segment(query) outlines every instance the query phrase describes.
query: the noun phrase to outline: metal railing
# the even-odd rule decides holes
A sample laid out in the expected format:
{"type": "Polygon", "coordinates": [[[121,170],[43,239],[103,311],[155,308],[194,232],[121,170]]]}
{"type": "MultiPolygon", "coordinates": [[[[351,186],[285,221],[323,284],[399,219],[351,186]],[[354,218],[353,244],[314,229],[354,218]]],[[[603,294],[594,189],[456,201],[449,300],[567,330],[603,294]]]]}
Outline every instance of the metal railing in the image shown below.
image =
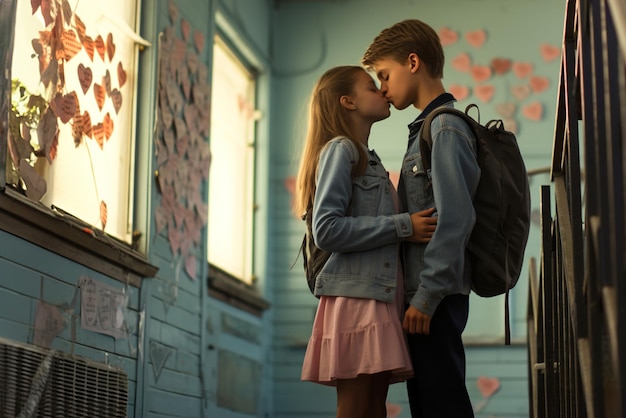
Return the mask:
{"type": "Polygon", "coordinates": [[[541,187],[541,216],[542,246],[540,260],[531,260],[528,311],[529,374],[530,412],[532,418],[548,417],[576,418],[580,417],[609,418],[626,417],[626,357],[619,354],[626,349],[626,218],[625,210],[626,158],[626,3],[622,0],[566,0],[560,80],[551,173],[551,185],[541,187]]]}

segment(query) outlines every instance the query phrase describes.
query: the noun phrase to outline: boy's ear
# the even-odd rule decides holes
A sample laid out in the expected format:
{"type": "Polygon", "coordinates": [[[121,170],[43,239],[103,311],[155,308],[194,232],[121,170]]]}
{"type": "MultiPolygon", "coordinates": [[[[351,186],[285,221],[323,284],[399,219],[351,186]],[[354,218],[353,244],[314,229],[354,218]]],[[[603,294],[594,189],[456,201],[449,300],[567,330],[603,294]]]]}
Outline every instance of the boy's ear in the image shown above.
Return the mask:
{"type": "Polygon", "coordinates": [[[410,53],[408,57],[408,61],[409,67],[411,72],[414,73],[418,70],[420,65],[420,61],[419,56],[415,53],[410,53]]]}
{"type": "Polygon", "coordinates": [[[355,110],[356,108],[356,106],[352,100],[349,96],[348,96],[345,95],[340,97],[340,103],[345,109],[350,110],[355,110]]]}

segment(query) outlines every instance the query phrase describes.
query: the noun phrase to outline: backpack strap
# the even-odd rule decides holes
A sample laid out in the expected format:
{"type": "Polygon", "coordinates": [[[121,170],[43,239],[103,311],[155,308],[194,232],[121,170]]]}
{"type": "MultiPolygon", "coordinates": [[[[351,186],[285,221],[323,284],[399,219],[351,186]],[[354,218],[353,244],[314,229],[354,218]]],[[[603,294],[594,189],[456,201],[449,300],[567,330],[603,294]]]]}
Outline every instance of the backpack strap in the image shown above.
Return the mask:
{"type": "MultiPolygon", "coordinates": [[[[431,130],[431,125],[434,118],[441,114],[446,113],[455,115],[466,121],[473,133],[472,124],[473,120],[464,112],[454,108],[446,106],[441,106],[430,112],[424,121],[421,129],[420,140],[420,149],[422,157],[422,163],[426,173],[431,167],[431,160],[433,140],[431,130]]],[[[466,113],[472,106],[478,107],[474,104],[470,104],[466,109],[466,113]]]]}

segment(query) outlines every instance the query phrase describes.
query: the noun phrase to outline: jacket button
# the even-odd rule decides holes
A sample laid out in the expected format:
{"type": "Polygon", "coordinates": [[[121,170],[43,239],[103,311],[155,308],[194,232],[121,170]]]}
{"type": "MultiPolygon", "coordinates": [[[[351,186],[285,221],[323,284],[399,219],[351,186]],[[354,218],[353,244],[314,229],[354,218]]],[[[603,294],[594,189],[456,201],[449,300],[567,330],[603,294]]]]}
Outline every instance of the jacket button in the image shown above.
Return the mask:
{"type": "Polygon", "coordinates": [[[389,289],[388,287],[385,291],[386,293],[390,293],[391,291],[390,287],[389,289]]]}
{"type": "Polygon", "coordinates": [[[390,266],[390,262],[389,264],[388,262],[383,265],[387,268],[391,267],[390,266]]]}

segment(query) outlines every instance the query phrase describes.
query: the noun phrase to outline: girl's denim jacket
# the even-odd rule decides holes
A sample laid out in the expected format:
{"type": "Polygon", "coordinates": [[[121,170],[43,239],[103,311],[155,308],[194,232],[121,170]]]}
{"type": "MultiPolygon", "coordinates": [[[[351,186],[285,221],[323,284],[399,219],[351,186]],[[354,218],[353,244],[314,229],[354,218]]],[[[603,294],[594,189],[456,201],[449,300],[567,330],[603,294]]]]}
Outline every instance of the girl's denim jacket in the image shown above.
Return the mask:
{"type": "Polygon", "coordinates": [[[364,175],[352,177],[352,168],[358,158],[358,152],[350,140],[335,138],[327,144],[321,154],[316,179],[316,190],[313,208],[313,236],[318,247],[333,253],[316,279],[315,296],[339,296],[374,299],[385,302],[391,302],[395,296],[400,256],[399,242],[412,234],[412,224],[408,213],[397,214],[392,194],[393,188],[387,172],[374,151],[365,152],[370,158],[364,175]]]}
{"type": "MultiPolygon", "coordinates": [[[[473,198],[480,176],[480,170],[476,158],[476,141],[467,123],[458,117],[448,114],[436,116],[431,125],[433,144],[431,159],[431,170],[424,172],[418,139],[409,140],[409,146],[403,160],[401,174],[408,213],[412,213],[434,207],[437,212],[432,216],[438,216],[438,224],[429,244],[403,243],[403,249],[405,268],[405,284],[407,291],[407,302],[425,314],[432,316],[442,299],[446,296],[456,294],[470,294],[470,269],[469,258],[465,256],[467,243],[475,222],[475,213],[473,205],[473,198]]],[[[423,114],[413,123],[418,123],[428,115],[423,114]]],[[[445,106],[453,106],[451,102],[445,106]]]]}

